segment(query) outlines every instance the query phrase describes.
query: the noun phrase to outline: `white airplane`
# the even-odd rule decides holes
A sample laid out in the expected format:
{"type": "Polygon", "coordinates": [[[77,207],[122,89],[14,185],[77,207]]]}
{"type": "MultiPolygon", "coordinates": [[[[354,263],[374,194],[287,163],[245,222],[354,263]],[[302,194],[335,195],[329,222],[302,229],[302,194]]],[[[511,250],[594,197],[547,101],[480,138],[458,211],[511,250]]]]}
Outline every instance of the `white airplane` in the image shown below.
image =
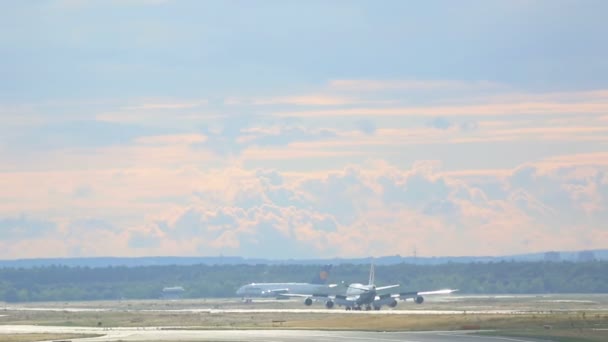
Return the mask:
{"type": "Polygon", "coordinates": [[[325,265],[321,270],[318,275],[314,277],[310,283],[299,283],[295,282],[277,283],[251,283],[240,287],[236,292],[237,295],[242,297],[245,301],[250,302],[252,297],[275,297],[279,299],[284,299],[281,295],[294,292],[311,295],[317,293],[327,293],[329,289],[338,286],[335,284],[327,284],[327,279],[332,265],[325,265]]]}
{"type": "Polygon", "coordinates": [[[313,294],[284,293],[280,296],[293,297],[305,297],[304,304],[309,306],[315,301],[324,301],[327,308],[330,309],[336,304],[340,306],[345,306],[346,310],[359,310],[363,307],[367,310],[380,310],[384,304],[392,308],[396,307],[397,303],[397,299],[404,300],[413,298],[416,303],[421,304],[424,300],[423,295],[444,294],[449,294],[458,290],[447,289],[434,291],[412,292],[405,292],[394,294],[389,293],[378,295],[378,291],[380,291],[400,286],[399,284],[377,287],[374,285],[374,265],[372,264],[370,268],[369,280],[367,285],[356,283],[351,284],[347,287],[345,295],[313,294]]]}

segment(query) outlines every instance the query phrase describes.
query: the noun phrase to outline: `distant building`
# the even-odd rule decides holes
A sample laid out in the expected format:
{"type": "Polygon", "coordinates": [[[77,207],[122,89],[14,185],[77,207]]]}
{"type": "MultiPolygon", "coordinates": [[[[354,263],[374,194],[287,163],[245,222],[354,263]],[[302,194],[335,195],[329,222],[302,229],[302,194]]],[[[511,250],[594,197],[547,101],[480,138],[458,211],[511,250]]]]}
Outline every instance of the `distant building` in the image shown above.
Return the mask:
{"type": "Polygon", "coordinates": [[[553,262],[557,262],[561,261],[561,257],[560,252],[550,251],[552,252],[546,252],[544,255],[544,260],[546,261],[553,262]]]}
{"type": "Polygon", "coordinates": [[[580,251],[577,256],[578,261],[581,262],[585,262],[594,261],[595,259],[595,255],[593,251],[580,251]]]}
{"type": "Polygon", "coordinates": [[[180,286],[177,286],[173,287],[166,287],[162,289],[162,293],[161,298],[164,299],[180,299],[182,296],[185,290],[180,286]]]}

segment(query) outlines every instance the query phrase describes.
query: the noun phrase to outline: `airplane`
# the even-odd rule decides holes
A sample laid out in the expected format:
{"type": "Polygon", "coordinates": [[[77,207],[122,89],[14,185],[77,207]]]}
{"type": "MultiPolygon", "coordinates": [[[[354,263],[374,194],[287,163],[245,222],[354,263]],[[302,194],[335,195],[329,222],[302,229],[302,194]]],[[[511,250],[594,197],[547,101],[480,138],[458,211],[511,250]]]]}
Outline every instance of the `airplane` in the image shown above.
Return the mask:
{"type": "Polygon", "coordinates": [[[347,286],[345,295],[332,295],[321,293],[309,294],[287,293],[281,294],[281,296],[292,297],[305,297],[304,304],[310,306],[315,301],[324,301],[327,308],[330,309],[336,304],[340,306],[345,306],[347,311],[354,310],[359,310],[363,307],[367,310],[380,310],[384,304],[392,308],[397,306],[397,299],[403,300],[412,299],[418,304],[422,304],[424,300],[423,295],[444,294],[449,294],[458,290],[447,289],[434,291],[410,292],[405,292],[393,294],[390,293],[378,295],[378,291],[384,290],[400,286],[399,284],[377,287],[374,283],[375,272],[373,263],[371,264],[368,284],[353,283],[347,286]]]}
{"type": "Polygon", "coordinates": [[[376,287],[375,282],[375,277],[374,264],[372,263],[370,267],[370,271],[368,284],[364,285],[359,283],[354,283],[349,285],[346,290],[346,295],[335,295],[334,302],[340,306],[345,306],[347,310],[360,310],[363,305],[366,310],[371,310],[372,305],[375,310],[380,310],[381,304],[390,304],[390,302],[386,302],[385,298],[389,297],[378,296],[376,292],[400,286],[399,284],[389,285],[388,286],[376,287]]]}
{"type": "Polygon", "coordinates": [[[281,297],[281,295],[293,292],[297,292],[303,294],[310,294],[328,291],[329,289],[337,286],[337,284],[327,284],[328,278],[332,265],[325,265],[316,276],[312,279],[310,283],[299,283],[295,282],[277,283],[252,283],[241,286],[236,292],[237,296],[242,296],[244,301],[251,302],[251,297],[274,297],[278,299],[285,299],[285,297],[281,297]]]}

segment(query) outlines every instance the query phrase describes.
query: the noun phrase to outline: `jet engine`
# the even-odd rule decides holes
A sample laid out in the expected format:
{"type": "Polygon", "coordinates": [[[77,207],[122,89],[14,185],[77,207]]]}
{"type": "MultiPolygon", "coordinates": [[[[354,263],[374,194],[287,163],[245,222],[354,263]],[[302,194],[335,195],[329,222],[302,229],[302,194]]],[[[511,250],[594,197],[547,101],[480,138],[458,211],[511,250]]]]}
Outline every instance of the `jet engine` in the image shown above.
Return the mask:
{"type": "Polygon", "coordinates": [[[397,301],[394,299],[386,305],[390,306],[389,307],[393,308],[397,306],[397,301]]]}
{"type": "Polygon", "coordinates": [[[308,306],[312,305],[312,301],[313,302],[311,298],[307,298],[304,300],[304,304],[307,306],[308,306]]]}
{"type": "Polygon", "coordinates": [[[330,309],[333,308],[334,304],[335,303],[331,300],[328,300],[325,304],[326,308],[330,309]]]}
{"type": "Polygon", "coordinates": [[[422,304],[424,302],[424,298],[421,296],[417,296],[415,299],[415,303],[420,304],[422,304]]]}

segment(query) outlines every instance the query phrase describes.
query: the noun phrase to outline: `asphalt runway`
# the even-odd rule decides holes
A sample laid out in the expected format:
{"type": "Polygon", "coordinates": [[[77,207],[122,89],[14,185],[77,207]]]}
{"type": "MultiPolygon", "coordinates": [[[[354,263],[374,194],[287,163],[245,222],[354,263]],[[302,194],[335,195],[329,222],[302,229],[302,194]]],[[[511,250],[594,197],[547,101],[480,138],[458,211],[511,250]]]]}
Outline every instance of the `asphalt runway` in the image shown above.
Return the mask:
{"type": "Polygon", "coordinates": [[[31,333],[63,333],[86,334],[105,334],[101,337],[82,339],[69,339],[73,342],[80,341],[84,342],[137,341],[141,342],[146,341],[218,341],[286,342],[344,341],[416,342],[445,342],[452,341],[497,342],[501,341],[510,342],[526,342],[539,341],[530,339],[472,335],[468,332],[437,331],[433,332],[376,332],[342,331],[288,330],[163,330],[154,327],[142,328],[122,328],[108,329],[102,328],[68,327],[21,325],[0,326],[0,334],[31,333]]]}

